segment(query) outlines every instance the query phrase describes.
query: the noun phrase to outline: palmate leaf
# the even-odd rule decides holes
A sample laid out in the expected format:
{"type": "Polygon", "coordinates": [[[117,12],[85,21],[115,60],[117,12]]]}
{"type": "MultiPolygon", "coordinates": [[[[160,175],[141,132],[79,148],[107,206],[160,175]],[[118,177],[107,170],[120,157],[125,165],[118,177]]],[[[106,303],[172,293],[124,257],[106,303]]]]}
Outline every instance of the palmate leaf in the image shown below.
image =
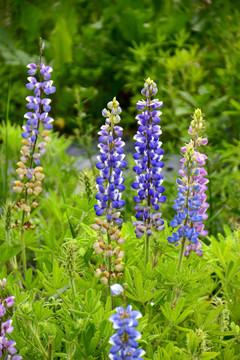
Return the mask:
{"type": "Polygon", "coordinates": [[[13,245],[8,245],[4,244],[0,246],[0,264],[1,266],[6,262],[10,260],[11,258],[19,253],[20,253],[21,249],[19,246],[13,245]]]}
{"type": "Polygon", "coordinates": [[[161,309],[166,319],[171,323],[177,325],[184,321],[189,315],[193,313],[193,309],[190,307],[189,307],[184,310],[183,310],[185,303],[185,299],[181,297],[177,303],[175,308],[172,308],[170,304],[167,301],[164,306],[161,306],[161,309]]]}
{"type": "Polygon", "coordinates": [[[155,286],[157,282],[157,280],[147,280],[143,284],[143,279],[141,271],[136,267],[134,265],[133,270],[134,281],[132,281],[131,276],[128,270],[126,268],[125,271],[125,280],[128,284],[127,297],[136,301],[138,301],[142,303],[145,303],[149,301],[160,294],[163,290],[159,290],[155,291],[155,286]]]}

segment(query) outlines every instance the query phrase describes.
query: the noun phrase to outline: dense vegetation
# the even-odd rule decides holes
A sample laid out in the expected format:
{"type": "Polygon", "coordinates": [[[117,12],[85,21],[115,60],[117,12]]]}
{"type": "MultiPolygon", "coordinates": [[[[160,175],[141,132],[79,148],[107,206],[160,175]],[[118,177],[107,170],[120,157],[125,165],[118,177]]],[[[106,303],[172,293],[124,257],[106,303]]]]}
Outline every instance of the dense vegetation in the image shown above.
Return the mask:
{"type": "Polygon", "coordinates": [[[124,130],[123,138],[132,150],[133,135],[137,132],[136,107],[144,81],[150,77],[158,86],[157,98],[163,101],[161,126],[165,168],[164,187],[167,200],[161,207],[165,230],[153,233],[151,240],[150,262],[145,263],[143,238],[137,240],[133,223],[135,214],[131,185],[135,178],[131,149],[126,156],[127,167],[123,170],[126,189],[122,195],[126,203],[121,215],[124,221],[120,231],[126,242],[120,247],[123,252],[123,279],[112,280],[125,285],[127,302],[142,313],[137,329],[143,335],[138,345],[146,351],[144,360],[181,359],[214,359],[229,360],[240,359],[240,299],[239,295],[240,277],[240,235],[239,230],[240,202],[240,102],[238,97],[240,58],[240,32],[239,27],[240,5],[238,1],[181,0],[177,1],[139,0],[118,1],[96,0],[43,1],[5,0],[0,3],[1,20],[0,29],[0,147],[1,165],[0,188],[0,280],[7,278],[7,286],[0,282],[1,295],[0,310],[5,296],[15,296],[15,306],[7,311],[6,317],[13,319],[14,331],[8,336],[17,343],[18,353],[25,359],[73,359],[104,360],[108,358],[110,346],[108,342],[113,333],[112,325],[108,320],[115,306],[123,305],[120,297],[114,298],[94,274],[100,260],[93,248],[97,233],[91,228],[95,217],[96,192],[95,181],[98,171],[95,167],[99,127],[103,124],[102,110],[115,95],[121,106],[121,125],[124,130]],[[12,191],[20,156],[22,127],[25,123],[25,99],[30,93],[26,88],[27,64],[39,61],[39,36],[45,43],[42,62],[53,67],[52,77],[57,90],[51,97],[51,116],[55,119],[52,138],[41,161],[44,171],[43,190],[39,197],[39,205],[31,214],[32,229],[24,233],[25,268],[20,224],[22,216],[14,210],[19,196],[12,191]],[[177,195],[176,181],[179,169],[171,169],[168,161],[180,159],[180,148],[189,142],[188,128],[195,108],[202,108],[206,125],[204,134],[209,140],[204,150],[208,158],[206,168],[209,181],[207,195],[209,206],[205,227],[209,233],[203,240],[203,258],[193,254],[184,260],[179,271],[179,248],[167,243],[172,231],[169,224],[176,212],[172,208],[177,195]],[[67,150],[73,142],[84,149],[84,157],[91,159],[92,167],[79,172],[75,157],[67,156],[67,150]]]}

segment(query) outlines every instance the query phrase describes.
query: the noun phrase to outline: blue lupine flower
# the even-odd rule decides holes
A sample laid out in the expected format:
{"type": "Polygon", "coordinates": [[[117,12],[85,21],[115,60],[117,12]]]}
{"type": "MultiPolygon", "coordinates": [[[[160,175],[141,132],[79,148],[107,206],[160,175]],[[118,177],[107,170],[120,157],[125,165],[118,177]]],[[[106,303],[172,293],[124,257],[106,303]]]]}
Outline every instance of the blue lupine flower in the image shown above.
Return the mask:
{"type": "Polygon", "coordinates": [[[205,192],[207,188],[205,184],[209,181],[202,176],[208,174],[202,166],[205,165],[205,160],[207,156],[196,151],[196,146],[207,144],[207,139],[205,138],[198,137],[198,132],[202,130],[204,123],[201,110],[196,108],[189,130],[189,134],[193,135],[194,139],[187,145],[181,148],[181,150],[185,155],[183,159],[181,159],[182,164],[179,172],[182,176],[182,179],[177,179],[178,189],[178,197],[173,207],[177,212],[170,224],[174,228],[179,227],[176,233],[173,233],[173,236],[168,238],[168,242],[178,244],[182,243],[182,246],[185,246],[185,256],[189,256],[191,251],[194,251],[198,256],[202,256],[203,253],[201,249],[202,244],[198,239],[199,236],[206,236],[208,232],[204,228],[203,220],[207,218],[207,214],[205,213],[209,205],[206,201],[205,203],[206,197],[205,192]]]}
{"type": "Polygon", "coordinates": [[[158,140],[162,132],[159,124],[161,120],[160,117],[162,111],[156,110],[162,107],[162,102],[157,99],[151,99],[152,95],[156,94],[158,90],[156,85],[149,77],[145,83],[141,93],[147,97],[147,100],[137,101],[137,109],[143,112],[136,116],[139,127],[137,133],[134,137],[136,141],[135,146],[136,152],[133,156],[137,165],[132,168],[136,174],[136,181],[132,184],[132,188],[138,190],[138,195],[133,198],[137,205],[134,209],[137,211],[136,217],[137,221],[133,222],[136,227],[135,232],[137,237],[141,238],[145,232],[149,237],[152,233],[152,229],[153,227],[160,231],[164,229],[164,222],[161,218],[160,208],[159,203],[163,203],[166,201],[166,197],[161,194],[166,190],[162,185],[163,179],[161,172],[164,164],[161,160],[164,152],[161,148],[162,143],[158,140]]]}
{"type": "MultiPolygon", "coordinates": [[[[49,116],[49,112],[51,109],[50,105],[51,100],[48,98],[44,98],[44,93],[48,95],[54,93],[56,89],[53,85],[53,81],[51,79],[50,81],[52,68],[41,63],[41,57],[44,46],[42,46],[40,50],[40,65],[32,63],[27,65],[29,77],[28,78],[28,83],[26,86],[28,90],[34,90],[34,95],[26,96],[28,112],[24,116],[26,119],[26,125],[23,125],[22,141],[23,145],[21,149],[21,157],[16,171],[20,180],[14,182],[13,190],[18,193],[26,193],[35,197],[42,191],[41,180],[45,177],[42,172],[43,168],[39,166],[40,164],[40,158],[46,151],[45,147],[51,140],[49,136],[49,131],[53,128],[52,123],[54,120],[49,116]],[[39,69],[39,82],[35,76],[34,76],[39,69]]],[[[28,216],[30,215],[31,207],[37,207],[38,205],[35,200],[28,206],[25,201],[19,206],[28,216]]]]}
{"type": "Polygon", "coordinates": [[[0,336],[0,357],[1,359],[4,355],[4,359],[15,360],[21,360],[23,356],[17,355],[16,356],[17,351],[16,347],[15,349],[16,342],[13,341],[8,339],[8,335],[12,333],[14,329],[12,325],[12,321],[11,319],[7,319],[4,323],[3,318],[6,313],[6,307],[9,308],[13,306],[15,301],[13,296],[8,297],[4,299],[3,294],[2,295],[3,290],[6,285],[6,280],[4,277],[3,282],[1,279],[0,282],[0,336]]]}
{"type": "Polygon", "coordinates": [[[107,109],[103,109],[102,114],[106,119],[105,124],[101,127],[98,146],[101,154],[97,157],[98,161],[96,166],[99,171],[99,176],[96,180],[98,193],[96,195],[97,203],[94,207],[97,216],[105,216],[106,220],[95,218],[95,224],[91,227],[102,234],[93,246],[97,254],[104,254],[108,259],[105,266],[100,264],[99,268],[95,272],[95,276],[105,275],[101,280],[105,285],[110,282],[107,280],[112,278],[116,275],[120,276],[119,272],[123,269],[121,262],[124,252],[120,250],[119,246],[113,250],[112,241],[116,241],[118,245],[125,243],[125,239],[121,238],[121,233],[118,227],[122,225],[123,221],[120,217],[121,214],[119,210],[126,204],[122,197],[122,192],[126,188],[123,184],[125,179],[122,175],[122,169],[126,167],[125,157],[123,147],[125,144],[122,140],[123,129],[118,124],[121,120],[120,116],[121,108],[118,101],[115,98],[107,104],[107,109]],[[111,271],[111,256],[117,256],[114,262],[115,272],[111,271]],[[103,234],[107,234],[107,245],[105,242],[103,234]]]}
{"type": "Polygon", "coordinates": [[[200,197],[197,192],[200,187],[197,181],[193,181],[193,177],[198,174],[198,169],[196,169],[196,164],[194,154],[193,144],[188,144],[187,149],[186,158],[183,166],[183,170],[185,175],[182,179],[177,179],[178,189],[178,197],[175,201],[175,205],[172,207],[177,211],[177,215],[174,216],[174,220],[170,222],[170,226],[174,228],[179,227],[178,231],[175,234],[173,231],[172,237],[168,237],[168,241],[171,243],[175,243],[180,241],[184,237],[190,241],[190,243],[195,244],[197,240],[199,233],[194,230],[193,223],[197,222],[202,221],[202,216],[198,212],[201,202],[199,201],[200,197]]]}
{"type": "Polygon", "coordinates": [[[101,128],[99,140],[100,156],[98,156],[98,162],[96,165],[97,169],[100,170],[100,176],[96,179],[98,192],[95,198],[98,200],[98,204],[94,206],[97,216],[107,215],[107,221],[110,222],[113,220],[118,226],[119,220],[111,216],[117,211],[115,210],[121,208],[125,205],[125,201],[121,199],[121,193],[125,188],[124,184],[125,179],[122,175],[121,169],[127,165],[124,159],[125,157],[123,147],[125,144],[121,139],[122,131],[123,129],[117,125],[120,121],[120,117],[119,115],[122,111],[115,97],[108,105],[109,110],[105,109],[101,112],[106,119],[106,123],[101,128]],[[117,137],[113,138],[115,134],[117,137]]]}
{"type": "Polygon", "coordinates": [[[146,353],[143,349],[138,349],[138,345],[137,340],[141,339],[141,333],[134,328],[138,326],[138,318],[142,317],[142,315],[139,311],[133,310],[131,305],[128,305],[126,309],[122,307],[117,307],[116,309],[117,313],[110,316],[109,321],[113,322],[113,328],[118,331],[110,338],[109,342],[112,346],[110,350],[109,358],[112,360],[118,360],[124,359],[129,360],[133,359],[140,360],[144,360],[140,357],[146,353]]]}

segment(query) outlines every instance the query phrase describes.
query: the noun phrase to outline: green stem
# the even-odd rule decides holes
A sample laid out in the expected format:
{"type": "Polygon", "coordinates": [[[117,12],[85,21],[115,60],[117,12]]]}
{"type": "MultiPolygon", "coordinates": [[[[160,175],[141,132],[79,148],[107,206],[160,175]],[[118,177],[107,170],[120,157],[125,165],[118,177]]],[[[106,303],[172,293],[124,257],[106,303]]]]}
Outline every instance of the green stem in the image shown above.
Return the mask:
{"type": "MultiPolygon", "coordinates": [[[[111,299],[111,309],[113,309],[113,298],[111,294],[110,288],[111,284],[111,276],[110,278],[111,270],[112,260],[111,256],[109,256],[108,261],[108,271],[109,275],[108,280],[108,288],[107,292],[109,297],[110,295],[111,299]]],[[[112,244],[111,243],[111,241],[109,233],[107,233],[108,245],[112,244]]]]}
{"type": "Polygon", "coordinates": [[[71,346],[72,350],[71,348],[71,353],[68,358],[68,360],[73,360],[74,359],[75,351],[76,353],[76,348],[74,343],[70,343],[74,346],[71,346]]]}
{"type": "Polygon", "coordinates": [[[70,309],[70,303],[69,305],[65,299],[57,289],[56,292],[58,295],[60,297],[67,307],[67,312],[68,310],[69,307],[70,309]]]}
{"type": "Polygon", "coordinates": [[[49,340],[48,353],[48,358],[51,360],[52,360],[52,339],[51,336],[49,340]]]}
{"type": "MultiPolygon", "coordinates": [[[[10,261],[10,265],[13,271],[15,271],[17,268],[17,260],[15,255],[10,259],[9,263],[10,261]]],[[[9,230],[6,230],[6,241],[7,245],[11,245],[11,241],[10,232],[9,230]]]]}
{"type": "Polygon", "coordinates": [[[38,333],[37,335],[33,329],[32,328],[32,333],[40,350],[41,350],[41,352],[46,359],[49,359],[48,353],[47,353],[42,344],[39,338],[38,333]]]}
{"type": "Polygon", "coordinates": [[[73,301],[75,301],[76,296],[76,292],[74,279],[71,274],[70,279],[70,286],[73,296],[73,301]]]}
{"type": "MultiPolygon", "coordinates": [[[[26,275],[27,270],[26,255],[25,237],[25,233],[23,227],[23,223],[22,221],[21,236],[21,242],[22,258],[23,270],[24,280],[26,275]]],[[[23,220],[24,222],[24,218],[23,216],[23,220]]],[[[25,213],[24,211],[23,214],[25,213]]]]}
{"type": "MultiPolygon", "coordinates": [[[[38,352],[42,353],[43,357],[47,359],[49,358],[47,356],[46,358],[46,353],[44,352],[38,347],[28,339],[26,339],[26,342],[30,344],[31,346],[37,350],[37,352],[38,352]]],[[[44,348],[43,350],[45,351],[44,348]]]]}
{"type": "Polygon", "coordinates": [[[149,255],[150,245],[150,237],[146,234],[145,250],[145,254],[146,264],[146,266],[149,261],[150,253],[149,255]]]}
{"type": "Polygon", "coordinates": [[[184,235],[182,242],[180,254],[178,265],[178,271],[182,270],[181,269],[183,257],[185,244],[186,242],[186,238],[184,235]]]}

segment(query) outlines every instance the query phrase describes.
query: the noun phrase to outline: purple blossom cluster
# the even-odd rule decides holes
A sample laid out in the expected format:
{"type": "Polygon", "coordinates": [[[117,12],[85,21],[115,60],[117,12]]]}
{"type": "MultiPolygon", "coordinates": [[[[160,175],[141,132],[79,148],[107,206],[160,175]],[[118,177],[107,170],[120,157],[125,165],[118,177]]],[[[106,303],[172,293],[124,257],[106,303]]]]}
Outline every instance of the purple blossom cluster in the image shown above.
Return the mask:
{"type": "Polygon", "coordinates": [[[183,179],[177,179],[178,189],[178,197],[173,207],[177,212],[170,224],[173,228],[178,227],[177,231],[172,233],[172,237],[168,237],[168,241],[177,245],[183,244],[185,250],[184,255],[188,257],[193,250],[197,255],[202,256],[202,242],[197,238],[200,236],[206,236],[208,232],[204,228],[203,220],[207,219],[208,215],[205,213],[209,205],[206,201],[206,193],[208,180],[204,177],[207,173],[204,167],[207,156],[196,151],[196,147],[198,146],[207,144],[207,139],[199,137],[197,132],[201,131],[203,126],[203,120],[201,110],[197,109],[194,114],[189,131],[189,132],[193,137],[189,144],[181,148],[181,150],[184,156],[181,160],[181,168],[179,172],[183,179]]]}
{"type": "Polygon", "coordinates": [[[156,85],[149,77],[145,83],[141,93],[148,99],[137,102],[137,109],[143,112],[136,116],[139,125],[137,133],[134,137],[136,141],[135,146],[136,152],[133,156],[136,164],[133,169],[136,174],[136,181],[132,184],[132,188],[138,191],[137,196],[134,196],[134,200],[137,205],[134,208],[137,212],[135,216],[137,220],[133,223],[136,227],[135,232],[137,237],[141,238],[145,232],[147,236],[151,236],[153,227],[159,231],[164,230],[164,222],[161,218],[160,208],[159,203],[164,203],[167,198],[161,194],[166,190],[162,185],[163,179],[163,175],[161,175],[161,171],[164,165],[162,159],[164,151],[161,148],[162,143],[158,140],[162,132],[159,124],[161,120],[160,117],[162,111],[156,110],[162,107],[163,103],[157,99],[151,99],[152,96],[156,94],[158,90],[156,85]]]}
{"type": "Polygon", "coordinates": [[[96,269],[95,274],[98,277],[103,275],[102,281],[105,285],[116,276],[121,276],[123,268],[121,262],[125,252],[120,250],[120,246],[113,247],[114,240],[119,245],[123,244],[126,240],[121,237],[121,233],[118,227],[122,225],[123,221],[120,217],[121,214],[119,210],[126,204],[122,197],[122,192],[126,188],[123,184],[125,179],[122,175],[122,169],[126,167],[125,157],[123,147],[125,144],[120,137],[123,135],[123,129],[118,125],[120,121],[121,108],[118,101],[115,98],[107,104],[107,109],[103,109],[102,114],[106,119],[104,124],[99,132],[99,142],[98,146],[100,150],[100,154],[96,166],[99,171],[99,176],[96,180],[98,193],[95,195],[98,202],[94,207],[97,216],[105,216],[105,220],[96,218],[92,228],[101,234],[93,246],[97,254],[104,254],[106,258],[105,265],[100,264],[98,269],[96,269]],[[111,267],[112,257],[114,257],[114,272],[111,267]],[[107,243],[105,240],[104,234],[107,234],[107,243]]]}
{"type": "Polygon", "coordinates": [[[195,161],[193,145],[189,144],[186,148],[186,157],[182,167],[183,177],[182,179],[177,179],[178,189],[178,197],[175,201],[175,205],[172,207],[177,211],[177,215],[174,216],[174,220],[170,222],[170,226],[174,228],[179,227],[177,231],[172,233],[172,237],[168,237],[168,241],[171,243],[177,243],[178,246],[182,241],[189,240],[189,245],[193,251],[194,249],[198,255],[202,255],[202,251],[201,251],[199,246],[195,246],[198,244],[198,240],[199,232],[196,231],[196,227],[192,224],[198,223],[202,221],[202,217],[199,213],[199,209],[201,204],[200,200],[200,196],[198,193],[200,189],[200,184],[192,179],[199,174],[199,170],[195,167],[196,163],[195,161]]]}
{"type": "MultiPolygon", "coordinates": [[[[34,90],[34,96],[27,96],[26,99],[28,102],[26,106],[31,111],[26,113],[24,116],[27,120],[27,125],[23,125],[23,130],[22,137],[29,140],[30,144],[27,146],[32,147],[36,144],[37,135],[39,134],[39,127],[42,122],[44,129],[49,130],[53,129],[52,122],[54,121],[49,115],[51,99],[47,98],[43,98],[43,94],[48,95],[53,94],[57,89],[52,85],[53,81],[48,79],[52,78],[50,73],[54,70],[49,66],[45,66],[42,62],[39,66],[33,63],[26,66],[30,69],[28,72],[31,75],[35,75],[39,67],[40,71],[40,79],[39,81],[33,76],[28,77],[29,83],[25,85],[28,90],[34,90]]],[[[44,145],[40,144],[39,152],[34,152],[34,161],[37,166],[40,165],[40,156],[45,153],[45,149],[44,149],[47,144],[44,145]]],[[[31,173],[26,175],[30,181],[31,179],[31,173]]],[[[26,157],[23,158],[26,160],[26,157]]]]}
{"type": "MultiPolygon", "coordinates": [[[[204,225],[203,221],[207,219],[208,215],[206,212],[209,206],[209,203],[205,201],[207,197],[206,192],[207,188],[206,184],[210,181],[204,177],[208,173],[203,166],[206,164],[205,160],[207,159],[207,155],[194,151],[194,155],[196,163],[197,175],[193,176],[193,181],[199,185],[198,193],[198,200],[200,204],[198,211],[199,216],[198,221],[193,222],[193,226],[195,233],[199,234],[198,236],[204,237],[208,235],[208,231],[204,229],[204,225]]],[[[202,250],[200,250],[202,246],[202,242],[198,240],[195,244],[188,244],[186,247],[185,256],[189,256],[191,251],[195,251],[198,255],[202,256],[202,250]]],[[[207,139],[201,139],[200,142],[202,144],[206,144],[207,139]]],[[[180,172],[182,175],[183,170],[180,168],[180,172]]],[[[185,152],[185,149],[182,149],[182,152],[185,152]]]]}
{"type": "MultiPolygon", "coordinates": [[[[117,307],[116,310],[117,313],[110,316],[109,321],[113,322],[113,328],[118,331],[110,338],[109,342],[112,346],[110,350],[109,358],[112,360],[119,360],[123,359],[130,360],[134,359],[137,360],[143,360],[142,357],[146,352],[142,349],[138,348],[137,340],[141,339],[141,333],[134,328],[138,326],[137,319],[142,317],[142,315],[139,311],[133,310],[131,305],[121,307],[117,307]]],[[[118,284],[115,284],[111,286],[112,295],[117,296],[123,292],[122,286],[118,284]]]]}
{"type": "MultiPolygon", "coordinates": [[[[18,168],[16,171],[20,179],[16,181],[15,180],[13,190],[17,193],[23,193],[37,197],[42,190],[41,183],[44,177],[43,169],[40,165],[40,158],[46,151],[47,143],[51,141],[49,136],[49,132],[53,127],[52,122],[54,121],[49,115],[51,99],[44,97],[44,93],[47,96],[54,93],[56,89],[53,85],[53,81],[51,79],[50,81],[52,69],[50,66],[45,66],[41,61],[42,52],[44,47],[42,47],[40,51],[40,65],[33,63],[27,65],[29,77],[28,78],[28,82],[26,86],[28,90],[33,90],[35,95],[26,96],[28,112],[24,116],[27,121],[26,125],[23,125],[22,141],[23,145],[21,149],[21,156],[20,160],[17,164],[18,168]],[[39,81],[34,76],[37,72],[39,70],[39,81]],[[41,123],[43,129],[41,129],[41,123]]],[[[37,207],[38,205],[35,199],[30,205],[25,202],[19,204],[19,206],[27,215],[30,216],[31,207],[37,207]]]]}
{"type": "Polygon", "coordinates": [[[0,280],[1,297],[0,302],[0,357],[1,359],[4,355],[4,360],[21,360],[23,356],[17,355],[16,356],[17,351],[16,347],[15,349],[16,342],[12,340],[9,340],[7,336],[13,332],[14,328],[12,325],[12,319],[9,319],[5,321],[3,321],[4,316],[5,317],[7,309],[13,306],[15,301],[14,300],[14,296],[10,296],[4,299],[3,296],[3,290],[6,285],[6,280],[5,278],[2,280],[0,280]]]}
{"type": "Polygon", "coordinates": [[[102,114],[106,119],[105,125],[101,127],[99,140],[100,156],[98,156],[98,162],[96,165],[97,169],[100,170],[100,176],[96,179],[98,192],[96,196],[98,203],[94,208],[97,216],[101,216],[105,214],[108,222],[114,221],[118,225],[122,225],[122,219],[114,216],[116,209],[120,209],[125,205],[125,201],[121,199],[121,193],[125,188],[124,184],[125,179],[122,175],[122,168],[126,167],[125,157],[123,147],[125,144],[121,139],[123,132],[123,128],[117,125],[120,121],[120,117],[121,109],[117,100],[115,99],[107,104],[108,109],[103,109],[102,114]]]}

